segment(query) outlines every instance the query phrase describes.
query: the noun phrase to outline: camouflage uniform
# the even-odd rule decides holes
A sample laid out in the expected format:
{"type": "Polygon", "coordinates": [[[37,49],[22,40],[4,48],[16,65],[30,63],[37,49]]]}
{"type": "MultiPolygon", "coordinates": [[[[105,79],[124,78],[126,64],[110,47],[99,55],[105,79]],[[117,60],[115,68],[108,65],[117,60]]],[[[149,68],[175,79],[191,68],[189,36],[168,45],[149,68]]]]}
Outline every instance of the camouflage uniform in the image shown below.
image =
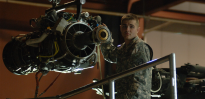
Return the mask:
{"type": "MultiPolygon", "coordinates": [[[[117,67],[116,72],[119,73],[123,71],[127,70],[134,67],[147,62],[150,60],[150,53],[149,49],[143,41],[138,37],[136,37],[126,46],[124,42],[120,47],[116,48],[111,42],[107,43],[101,44],[101,50],[103,54],[105,60],[112,63],[117,63],[117,67]]],[[[149,99],[152,97],[150,96],[152,72],[151,68],[148,68],[148,69],[137,72],[136,73],[131,75],[117,80],[116,83],[116,90],[117,92],[116,99],[149,99]]]]}

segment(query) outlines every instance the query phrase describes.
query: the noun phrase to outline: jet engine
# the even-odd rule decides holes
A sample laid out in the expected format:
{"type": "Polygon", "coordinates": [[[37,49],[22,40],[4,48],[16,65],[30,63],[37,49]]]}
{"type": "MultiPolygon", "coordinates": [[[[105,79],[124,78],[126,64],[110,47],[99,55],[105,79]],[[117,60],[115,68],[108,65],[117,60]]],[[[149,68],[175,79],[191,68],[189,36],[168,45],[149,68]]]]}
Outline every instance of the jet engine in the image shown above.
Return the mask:
{"type": "Polygon", "coordinates": [[[3,60],[5,65],[9,71],[17,75],[26,75],[30,73],[39,72],[39,71],[45,74],[51,71],[66,73],[74,72],[77,73],[87,68],[92,68],[96,64],[97,58],[96,49],[96,45],[100,42],[105,42],[110,41],[111,37],[109,29],[105,26],[98,28],[94,33],[94,28],[101,24],[101,16],[89,16],[89,12],[81,12],[82,4],[84,4],[86,0],[75,0],[75,1],[67,3],[61,6],[53,5],[54,6],[46,11],[45,15],[41,15],[39,18],[31,19],[29,24],[36,30],[32,32],[27,34],[20,34],[12,38],[10,42],[5,45],[3,52],[3,60]],[[77,5],[77,14],[66,12],[58,11],[64,8],[69,7],[71,5],[77,5]]]}

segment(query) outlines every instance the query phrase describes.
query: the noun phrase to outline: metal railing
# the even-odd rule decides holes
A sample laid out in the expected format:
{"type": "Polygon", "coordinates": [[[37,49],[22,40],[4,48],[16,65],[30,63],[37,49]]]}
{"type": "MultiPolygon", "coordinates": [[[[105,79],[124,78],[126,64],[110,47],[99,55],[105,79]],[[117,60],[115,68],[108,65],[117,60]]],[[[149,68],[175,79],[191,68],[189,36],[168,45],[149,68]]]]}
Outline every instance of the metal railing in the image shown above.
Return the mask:
{"type": "Polygon", "coordinates": [[[110,84],[110,99],[115,99],[114,84],[115,80],[116,80],[135,73],[135,72],[143,70],[148,68],[154,66],[158,65],[167,61],[169,61],[170,71],[170,82],[171,86],[170,97],[171,95],[170,99],[177,99],[177,91],[176,74],[176,69],[175,54],[173,53],[171,54],[166,56],[158,59],[152,60],[148,62],[138,66],[125,71],[114,75],[107,78],[101,80],[95,83],[92,83],[87,85],[74,90],[64,94],[52,97],[33,98],[31,99],[62,99],[70,97],[86,91],[101,85],[108,83],[110,84]]]}

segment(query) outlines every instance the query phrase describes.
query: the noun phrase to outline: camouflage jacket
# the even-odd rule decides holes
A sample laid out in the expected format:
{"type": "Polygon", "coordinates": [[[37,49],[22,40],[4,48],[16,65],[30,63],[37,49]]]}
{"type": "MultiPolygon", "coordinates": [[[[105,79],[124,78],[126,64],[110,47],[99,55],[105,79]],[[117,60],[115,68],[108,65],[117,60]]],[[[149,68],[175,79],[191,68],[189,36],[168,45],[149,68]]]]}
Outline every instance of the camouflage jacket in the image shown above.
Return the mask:
{"type": "MultiPolygon", "coordinates": [[[[138,37],[136,37],[126,46],[124,42],[120,47],[115,47],[111,42],[109,43],[105,43],[101,44],[101,50],[103,54],[105,60],[112,63],[117,63],[116,72],[119,73],[144,63],[148,62],[150,59],[150,52],[148,46],[146,46],[146,45],[143,40],[142,40],[138,37]]],[[[151,88],[151,84],[152,72],[151,68],[150,68],[143,70],[131,75],[120,79],[116,81],[116,90],[117,92],[116,99],[149,99],[151,98],[151,94],[150,92],[151,88]]]]}

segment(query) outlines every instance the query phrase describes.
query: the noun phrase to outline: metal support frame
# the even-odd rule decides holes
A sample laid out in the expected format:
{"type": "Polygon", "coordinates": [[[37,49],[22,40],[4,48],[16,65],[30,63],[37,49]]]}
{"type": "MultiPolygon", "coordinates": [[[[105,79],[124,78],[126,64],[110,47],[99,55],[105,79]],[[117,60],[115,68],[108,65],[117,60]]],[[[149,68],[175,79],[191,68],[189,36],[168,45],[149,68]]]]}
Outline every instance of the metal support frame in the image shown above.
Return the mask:
{"type": "MultiPolygon", "coordinates": [[[[135,69],[136,67],[130,70],[129,69],[130,73],[126,75],[126,76],[132,74],[131,71],[131,70],[135,72],[140,71],[140,69],[142,68],[142,70],[156,65],[163,63],[167,61],[169,61],[170,73],[170,81],[171,87],[170,85],[171,89],[170,94],[171,98],[169,99],[177,99],[177,90],[176,75],[176,67],[175,54],[173,53],[169,55],[161,58],[159,59],[152,60],[150,61],[146,64],[144,64],[138,67],[141,67],[141,68],[137,69],[135,69]]],[[[121,79],[120,74],[119,77],[117,78],[110,81],[110,92],[109,96],[110,94],[110,99],[116,99],[112,97],[115,97],[115,93],[113,87],[114,89],[114,80],[120,79],[119,78],[120,77],[121,79]]],[[[124,75],[122,75],[123,76],[124,78],[124,75]]]]}
{"type": "Polygon", "coordinates": [[[64,94],[52,97],[33,98],[31,99],[64,99],[78,94],[91,89],[107,83],[111,84],[110,85],[110,99],[115,99],[114,85],[114,81],[120,78],[122,78],[129,75],[134,74],[134,73],[151,67],[154,66],[158,65],[167,61],[169,61],[170,69],[170,76],[171,92],[170,90],[171,99],[177,99],[177,91],[176,74],[176,67],[175,54],[173,53],[171,54],[166,56],[158,59],[152,60],[148,62],[143,64],[130,69],[120,73],[114,75],[107,78],[101,80],[95,83],[92,83],[87,85],[74,90],[64,94]]]}
{"type": "Polygon", "coordinates": [[[109,95],[110,99],[115,99],[115,86],[114,88],[115,84],[115,81],[113,79],[111,82],[110,80],[109,89],[109,93],[110,91],[109,95]]]}
{"type": "Polygon", "coordinates": [[[176,73],[176,67],[175,54],[171,54],[173,55],[170,55],[169,59],[170,73],[170,77],[171,91],[170,96],[171,94],[171,99],[177,99],[177,84],[176,80],[177,82],[176,73]]]}

